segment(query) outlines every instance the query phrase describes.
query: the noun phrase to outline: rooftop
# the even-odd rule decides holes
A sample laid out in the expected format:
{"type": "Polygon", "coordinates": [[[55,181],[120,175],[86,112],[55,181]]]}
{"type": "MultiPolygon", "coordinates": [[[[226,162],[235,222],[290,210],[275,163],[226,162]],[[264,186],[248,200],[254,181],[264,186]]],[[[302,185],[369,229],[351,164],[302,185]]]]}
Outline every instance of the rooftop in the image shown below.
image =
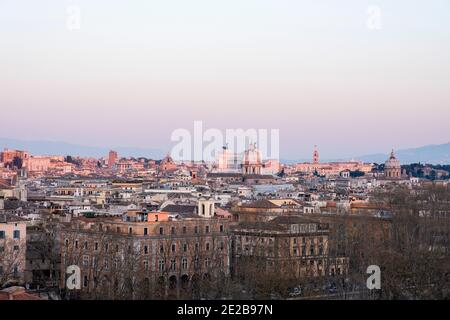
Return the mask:
{"type": "Polygon", "coordinates": [[[25,288],[17,286],[13,286],[2,290],[0,290],[0,300],[41,300],[43,299],[37,296],[26,292],[25,288]]]}
{"type": "Polygon", "coordinates": [[[0,214],[0,223],[18,222],[28,221],[26,219],[10,214],[0,214]]]}

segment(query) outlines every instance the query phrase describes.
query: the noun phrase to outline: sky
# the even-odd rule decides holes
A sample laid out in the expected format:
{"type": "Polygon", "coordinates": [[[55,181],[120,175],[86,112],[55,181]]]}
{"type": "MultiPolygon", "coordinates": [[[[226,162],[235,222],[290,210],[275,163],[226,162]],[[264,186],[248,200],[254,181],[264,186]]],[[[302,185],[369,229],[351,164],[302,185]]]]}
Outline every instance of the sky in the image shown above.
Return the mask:
{"type": "Polygon", "coordinates": [[[194,121],[202,121],[204,128],[231,129],[280,129],[280,157],[287,159],[309,158],[314,145],[318,145],[322,158],[333,158],[382,152],[450,141],[450,0],[377,0],[308,1],[292,0],[167,0],[163,1],[63,0],[0,0],[0,137],[30,140],[53,140],[92,146],[122,146],[170,149],[172,131],[182,128],[193,131],[194,121]]]}

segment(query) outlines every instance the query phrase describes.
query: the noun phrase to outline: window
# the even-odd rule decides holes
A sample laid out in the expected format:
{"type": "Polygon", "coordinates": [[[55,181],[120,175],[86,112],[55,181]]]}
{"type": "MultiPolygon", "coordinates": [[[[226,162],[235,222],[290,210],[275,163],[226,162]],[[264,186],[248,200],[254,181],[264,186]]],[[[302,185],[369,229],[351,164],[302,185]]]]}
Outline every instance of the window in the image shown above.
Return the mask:
{"type": "Polygon", "coordinates": [[[129,229],[129,234],[132,234],[133,232],[133,230],[131,226],[129,229]]]}
{"type": "Polygon", "coordinates": [[[86,251],[88,248],[88,243],[86,240],[83,244],[83,247],[86,251]]]}
{"type": "Polygon", "coordinates": [[[148,254],[148,247],[146,244],[144,247],[144,254],[148,254]]]}
{"type": "Polygon", "coordinates": [[[88,287],[88,277],[86,276],[84,276],[83,281],[83,285],[84,287],[88,287]]]}
{"type": "Polygon", "coordinates": [[[209,268],[210,264],[210,258],[205,258],[205,268],[209,268]]]}
{"type": "Polygon", "coordinates": [[[4,252],[5,249],[4,246],[0,246],[0,253],[4,252]]]}
{"type": "Polygon", "coordinates": [[[16,263],[13,268],[13,277],[18,277],[18,266],[16,263]]]}
{"type": "Polygon", "coordinates": [[[310,254],[311,256],[314,255],[314,246],[312,243],[310,246],[310,254]]]}
{"type": "Polygon", "coordinates": [[[221,242],[220,245],[220,250],[224,250],[224,242],[221,242]]]}
{"type": "Polygon", "coordinates": [[[182,260],[181,265],[183,270],[186,270],[188,267],[188,262],[187,258],[182,258],[182,260]]]}
{"type": "Polygon", "coordinates": [[[158,267],[160,272],[164,271],[165,267],[165,263],[163,259],[160,259],[158,263],[158,267]]]}
{"type": "Polygon", "coordinates": [[[199,243],[196,243],[195,246],[195,250],[196,252],[199,251],[199,243]]]}
{"type": "Polygon", "coordinates": [[[4,239],[5,237],[5,231],[0,231],[0,239],[4,239]]]}
{"type": "Polygon", "coordinates": [[[210,249],[210,243],[206,243],[206,250],[209,251],[210,249]]]}
{"type": "Polygon", "coordinates": [[[85,255],[83,257],[83,266],[89,266],[89,256],[85,255]]]}
{"type": "Polygon", "coordinates": [[[20,230],[14,230],[13,233],[13,238],[16,239],[20,239],[20,230]]]}
{"type": "Polygon", "coordinates": [[[170,270],[171,271],[175,271],[176,269],[176,261],[175,259],[171,259],[170,270]]]}
{"type": "Polygon", "coordinates": [[[220,232],[224,232],[224,226],[222,225],[221,224],[219,228],[220,232]]]}
{"type": "Polygon", "coordinates": [[[188,245],[186,243],[184,244],[183,245],[183,252],[187,252],[188,245]]]}
{"type": "Polygon", "coordinates": [[[14,251],[18,251],[19,250],[19,246],[18,245],[14,245],[13,249],[14,251]]]}
{"type": "Polygon", "coordinates": [[[148,228],[144,228],[144,235],[148,235],[148,228]]]}
{"type": "Polygon", "coordinates": [[[183,234],[186,234],[187,229],[186,226],[183,226],[182,230],[183,234]]]}
{"type": "Polygon", "coordinates": [[[160,227],[159,230],[159,234],[162,235],[164,234],[164,230],[163,227],[160,227]]]}
{"type": "Polygon", "coordinates": [[[197,269],[199,268],[199,258],[197,257],[195,257],[194,262],[194,268],[197,269]]]}
{"type": "Polygon", "coordinates": [[[197,234],[198,232],[198,226],[195,226],[194,229],[194,233],[197,234]]]}
{"type": "Polygon", "coordinates": [[[161,243],[160,248],[160,253],[164,253],[164,247],[161,243]]]}
{"type": "Polygon", "coordinates": [[[171,227],[171,234],[175,234],[176,232],[176,231],[175,227],[171,227]]]}
{"type": "Polygon", "coordinates": [[[75,248],[78,249],[78,240],[76,240],[75,243],[75,248]]]}
{"type": "Polygon", "coordinates": [[[95,242],[94,245],[94,249],[96,252],[97,250],[98,252],[99,246],[98,242],[95,242]]]}
{"type": "Polygon", "coordinates": [[[69,240],[67,239],[65,239],[65,245],[67,248],[69,244],[69,240]]]}
{"type": "Polygon", "coordinates": [[[210,227],[209,226],[205,226],[205,233],[209,233],[210,231],[210,227]]]}
{"type": "Polygon", "coordinates": [[[143,265],[144,263],[144,270],[147,271],[149,270],[149,264],[148,260],[144,260],[143,265]]]}
{"type": "Polygon", "coordinates": [[[119,258],[115,258],[113,264],[114,268],[117,269],[118,269],[118,268],[120,264],[120,260],[119,258]]]}
{"type": "Polygon", "coordinates": [[[174,244],[172,244],[171,249],[172,252],[175,252],[176,250],[176,245],[174,244]]]}
{"type": "Polygon", "coordinates": [[[105,245],[105,253],[107,253],[109,248],[109,244],[107,242],[105,245]]]}
{"type": "Polygon", "coordinates": [[[104,270],[107,271],[109,270],[109,260],[105,258],[104,261],[104,270]]]}

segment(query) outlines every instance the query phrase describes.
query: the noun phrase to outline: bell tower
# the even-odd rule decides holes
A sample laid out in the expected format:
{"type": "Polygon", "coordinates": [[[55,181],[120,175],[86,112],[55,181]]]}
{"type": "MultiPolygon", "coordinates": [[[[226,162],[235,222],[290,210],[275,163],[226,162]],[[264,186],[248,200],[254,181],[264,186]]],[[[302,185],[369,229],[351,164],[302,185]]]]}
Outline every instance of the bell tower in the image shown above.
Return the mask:
{"type": "Polygon", "coordinates": [[[313,164],[318,164],[319,162],[319,154],[317,149],[317,145],[314,146],[313,157],[313,164]]]}
{"type": "Polygon", "coordinates": [[[198,206],[197,211],[198,215],[202,217],[209,218],[214,217],[215,213],[215,208],[214,203],[216,202],[212,199],[199,198],[198,202],[198,206]]]}

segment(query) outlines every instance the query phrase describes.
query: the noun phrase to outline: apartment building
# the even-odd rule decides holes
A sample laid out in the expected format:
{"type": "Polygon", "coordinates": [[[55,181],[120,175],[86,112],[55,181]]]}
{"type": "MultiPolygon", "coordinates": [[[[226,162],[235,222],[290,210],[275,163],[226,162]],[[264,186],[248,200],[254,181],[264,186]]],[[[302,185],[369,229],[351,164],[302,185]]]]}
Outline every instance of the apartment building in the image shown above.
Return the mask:
{"type": "Polygon", "coordinates": [[[232,226],[231,232],[233,259],[233,273],[239,273],[242,266],[242,261],[251,262],[251,258],[258,262],[260,269],[261,263],[265,272],[272,272],[283,273],[288,277],[316,276],[342,274],[346,272],[348,260],[344,257],[330,257],[329,252],[329,236],[330,230],[328,224],[321,223],[298,216],[279,216],[270,221],[245,222],[232,226]]]}
{"type": "Polygon", "coordinates": [[[13,281],[19,283],[23,283],[24,279],[26,246],[26,224],[24,219],[10,214],[0,214],[0,285],[13,281]]]}
{"type": "Polygon", "coordinates": [[[214,206],[208,206],[209,201],[200,201],[197,213],[148,212],[144,210],[129,210],[120,218],[109,217],[75,218],[63,228],[60,236],[61,246],[61,287],[65,287],[66,278],[65,271],[68,266],[75,265],[80,268],[81,294],[87,294],[100,290],[104,293],[116,294],[121,289],[133,291],[138,287],[152,287],[153,292],[162,292],[166,294],[186,290],[201,280],[227,276],[230,268],[230,254],[228,237],[229,219],[214,215],[214,206]]]}

